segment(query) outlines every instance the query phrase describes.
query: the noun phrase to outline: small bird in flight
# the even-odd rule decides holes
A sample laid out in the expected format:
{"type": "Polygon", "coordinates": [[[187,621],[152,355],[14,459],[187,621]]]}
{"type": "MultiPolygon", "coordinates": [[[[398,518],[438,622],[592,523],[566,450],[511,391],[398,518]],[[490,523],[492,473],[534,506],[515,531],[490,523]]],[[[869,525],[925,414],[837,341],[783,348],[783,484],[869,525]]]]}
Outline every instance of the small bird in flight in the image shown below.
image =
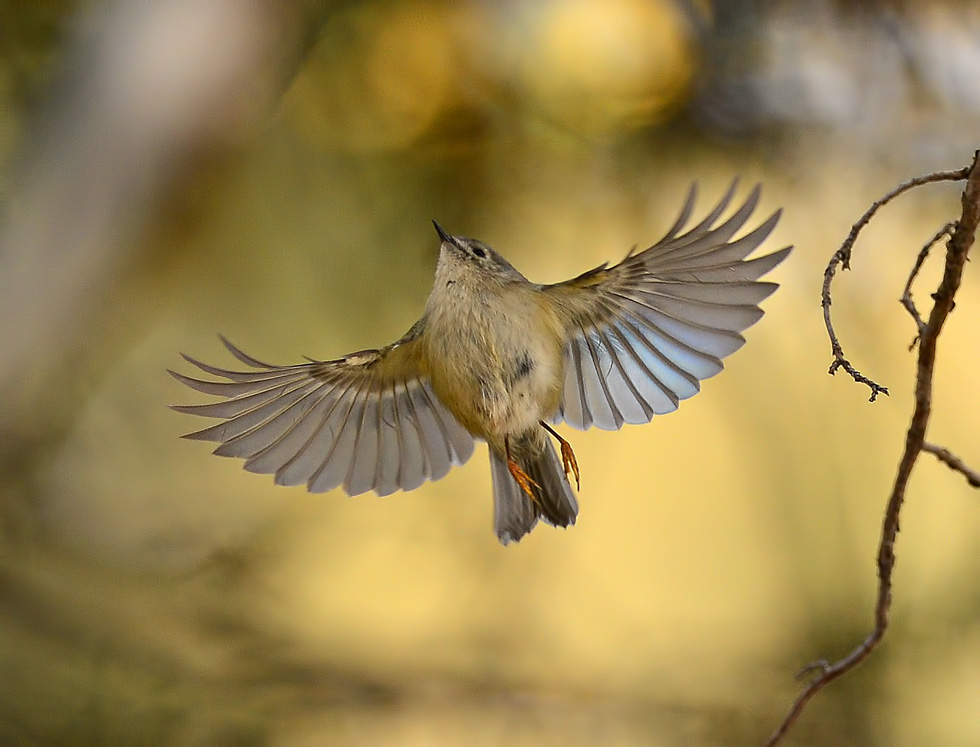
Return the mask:
{"type": "Polygon", "coordinates": [[[250,371],[223,370],[184,356],[187,361],[221,381],[201,380],[170,371],[177,380],[202,393],[225,398],[215,403],[173,406],[178,411],[223,420],[184,437],[220,443],[214,454],[245,459],[245,470],[274,474],[277,485],[305,485],[313,493],[343,487],[349,496],[371,491],[384,495],[444,477],[452,465],[467,462],[478,438],[488,443],[493,484],[495,533],[503,544],[519,540],[541,520],[561,528],[575,523],[579,508],[568,477],[579,483],[579,468],[570,444],[551,427],[564,421],[577,429],[618,429],[625,423],[646,423],[700,391],[700,381],[722,371],[722,359],[745,344],[741,332],[762,318],[760,304],[778,285],[759,280],[788,256],[791,246],[751,260],[744,259],[770,235],[780,216],[779,210],[740,239],[732,239],[758,206],[759,186],[727,220],[718,222],[735,195],[736,181],[704,220],[684,232],[695,206],[695,184],[673,226],[659,242],[611,267],[604,264],[568,281],[550,285],[533,284],[491,247],[479,240],[450,235],[435,223],[441,243],[434,284],[421,319],[399,340],[381,349],[358,351],[338,359],[280,366],[260,362],[221,338],[231,353],[250,371]],[[560,445],[560,460],[550,438],[560,445]]]}

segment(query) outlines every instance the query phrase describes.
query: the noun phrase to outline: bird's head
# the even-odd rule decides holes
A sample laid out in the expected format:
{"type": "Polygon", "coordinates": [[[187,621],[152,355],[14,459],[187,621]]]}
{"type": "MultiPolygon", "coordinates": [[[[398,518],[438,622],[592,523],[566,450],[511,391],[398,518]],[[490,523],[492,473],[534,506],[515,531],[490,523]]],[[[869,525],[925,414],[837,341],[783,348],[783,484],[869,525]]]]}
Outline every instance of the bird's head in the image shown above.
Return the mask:
{"type": "Polygon", "coordinates": [[[509,262],[487,244],[479,240],[448,234],[437,222],[432,221],[441,240],[440,252],[436,275],[436,282],[446,285],[461,283],[470,287],[476,286],[480,283],[497,282],[527,281],[509,262]]]}

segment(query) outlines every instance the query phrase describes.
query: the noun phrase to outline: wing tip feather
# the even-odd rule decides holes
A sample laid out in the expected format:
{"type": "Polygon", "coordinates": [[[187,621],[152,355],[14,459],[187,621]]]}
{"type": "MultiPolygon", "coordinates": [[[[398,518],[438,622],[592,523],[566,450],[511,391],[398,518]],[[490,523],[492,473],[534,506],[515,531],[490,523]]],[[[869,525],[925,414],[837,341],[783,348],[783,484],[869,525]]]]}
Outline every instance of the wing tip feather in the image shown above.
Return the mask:
{"type": "Polygon", "coordinates": [[[234,357],[244,364],[253,368],[266,369],[274,369],[276,367],[258,360],[245,353],[231,342],[227,337],[219,332],[218,337],[223,344],[234,357]]]}

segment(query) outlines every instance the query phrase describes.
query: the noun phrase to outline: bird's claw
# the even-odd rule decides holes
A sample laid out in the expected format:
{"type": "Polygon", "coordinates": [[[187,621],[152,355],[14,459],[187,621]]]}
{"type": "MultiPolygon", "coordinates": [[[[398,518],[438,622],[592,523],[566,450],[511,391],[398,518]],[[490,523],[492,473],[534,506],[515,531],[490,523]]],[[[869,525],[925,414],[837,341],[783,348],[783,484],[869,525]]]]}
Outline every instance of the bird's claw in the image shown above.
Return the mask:
{"type": "Polygon", "coordinates": [[[576,490],[580,490],[580,473],[576,458],[570,443],[561,436],[551,427],[543,421],[539,423],[559,442],[561,453],[563,468],[566,477],[570,475],[574,475],[576,482],[576,490]]]}
{"type": "Polygon", "coordinates": [[[537,500],[532,490],[532,486],[540,490],[540,485],[529,476],[512,458],[508,457],[507,465],[511,474],[522,489],[535,504],[537,500]]]}
{"type": "Polygon", "coordinates": [[[566,476],[574,475],[576,482],[576,490],[580,490],[580,473],[576,458],[570,444],[563,439],[559,438],[563,468],[566,476]]]}

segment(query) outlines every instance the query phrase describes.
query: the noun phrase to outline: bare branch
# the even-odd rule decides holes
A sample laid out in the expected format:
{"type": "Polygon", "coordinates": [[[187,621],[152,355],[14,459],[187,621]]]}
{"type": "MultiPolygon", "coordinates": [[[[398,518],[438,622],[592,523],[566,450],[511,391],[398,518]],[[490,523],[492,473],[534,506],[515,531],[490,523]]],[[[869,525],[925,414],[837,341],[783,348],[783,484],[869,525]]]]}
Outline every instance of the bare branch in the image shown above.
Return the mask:
{"type": "MultiPolygon", "coordinates": [[[[921,334],[917,364],[914,411],[906,436],[905,446],[885,511],[877,561],[879,583],[872,632],[844,658],[830,664],[819,662],[803,670],[818,672],[795,700],[786,716],[766,744],[775,745],[785,736],[814,695],[830,682],[848,672],[867,658],[879,644],[888,628],[896,543],[900,515],[910,477],[919,454],[927,448],[925,436],[931,413],[933,377],[938,339],[954,303],[954,297],[960,285],[964,266],[980,221],[980,151],[976,151],[972,166],[961,171],[930,175],[906,182],[880,200],[856,223],[844,245],[835,254],[825,274],[824,295],[824,312],[837,363],[839,347],[829,317],[829,287],[838,264],[847,269],[852,245],[857,234],[880,207],[899,193],[918,185],[955,178],[968,179],[962,198],[962,213],[948,241],[944,275],[933,298],[934,304],[921,334]]],[[[872,401],[877,391],[872,386],[872,401]]]]}
{"type": "Polygon", "coordinates": [[[976,488],[980,488],[980,472],[971,468],[961,459],[944,447],[928,442],[924,442],[921,449],[934,455],[951,469],[963,474],[970,486],[976,488]]]}
{"type": "Polygon", "coordinates": [[[870,401],[874,402],[879,394],[888,394],[887,388],[860,373],[845,356],[834,327],[831,316],[831,286],[838,268],[849,270],[853,247],[860,232],[870,221],[881,207],[906,191],[925,184],[944,181],[960,181],[967,178],[970,168],[965,168],[957,171],[939,172],[914,178],[900,185],[875,202],[853,226],[845,241],[832,257],[825,270],[821,299],[825,324],[831,342],[833,361],[828,372],[833,376],[839,368],[845,370],[855,382],[864,384],[871,389],[870,401]]]}
{"type": "Polygon", "coordinates": [[[926,324],[920,315],[911,297],[911,288],[924,262],[932,248],[936,244],[945,236],[951,236],[956,224],[951,222],[943,226],[920,251],[907,280],[900,302],[912,317],[916,324],[917,330],[916,335],[909,347],[910,352],[914,348],[925,329],[926,324]]]}

